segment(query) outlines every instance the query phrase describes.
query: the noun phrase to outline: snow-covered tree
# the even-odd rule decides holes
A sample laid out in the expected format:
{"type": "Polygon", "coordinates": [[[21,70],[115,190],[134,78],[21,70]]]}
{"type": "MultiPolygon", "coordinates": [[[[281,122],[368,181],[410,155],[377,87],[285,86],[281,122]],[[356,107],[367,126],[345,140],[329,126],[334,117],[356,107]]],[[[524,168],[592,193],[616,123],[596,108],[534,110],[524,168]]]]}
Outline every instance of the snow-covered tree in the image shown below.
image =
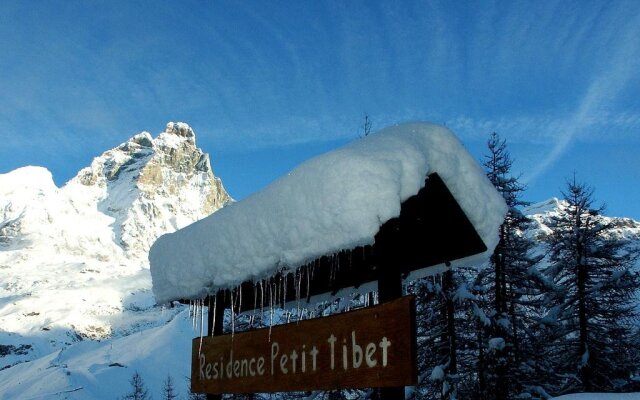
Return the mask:
{"type": "Polygon", "coordinates": [[[177,398],[178,397],[175,391],[175,387],[173,381],[173,380],[169,374],[164,382],[163,391],[163,399],[166,400],[173,400],[177,398]]]}
{"type": "Polygon", "coordinates": [[[414,395],[415,399],[452,400],[458,398],[470,398],[475,388],[474,384],[475,380],[471,368],[475,359],[475,352],[470,334],[474,331],[468,327],[471,320],[467,317],[471,313],[473,296],[468,289],[467,278],[468,274],[462,270],[449,270],[442,274],[425,278],[412,283],[408,290],[416,296],[419,385],[414,395]]]}
{"type": "Polygon", "coordinates": [[[131,392],[121,398],[124,400],[150,400],[151,398],[146,387],[142,378],[136,370],[133,375],[130,381],[131,387],[131,392]]]}
{"type": "Polygon", "coordinates": [[[499,232],[499,242],[490,259],[489,266],[477,274],[474,287],[481,310],[475,310],[478,353],[477,367],[478,383],[477,391],[484,398],[506,399],[514,397],[530,386],[535,386],[536,370],[540,372],[536,348],[536,336],[533,330],[540,312],[542,296],[547,287],[544,279],[534,267],[541,257],[533,254],[534,242],[524,234],[532,222],[521,213],[520,208],[528,204],[520,199],[525,188],[511,172],[513,162],[506,146],[506,141],[493,132],[488,141],[488,153],[484,161],[488,178],[505,199],[509,209],[499,232]]]}
{"type": "Polygon", "coordinates": [[[638,255],[637,250],[627,248],[615,235],[612,224],[602,216],[603,207],[593,208],[593,189],[582,183],[578,183],[574,176],[563,193],[566,204],[553,219],[553,231],[549,239],[549,265],[545,272],[556,285],[548,300],[553,305],[547,318],[553,322],[553,336],[557,341],[549,344],[561,383],[560,392],[587,391],[613,391],[623,390],[630,385],[631,376],[638,371],[638,340],[634,335],[638,316],[636,306],[640,277],[632,269],[638,255]]]}

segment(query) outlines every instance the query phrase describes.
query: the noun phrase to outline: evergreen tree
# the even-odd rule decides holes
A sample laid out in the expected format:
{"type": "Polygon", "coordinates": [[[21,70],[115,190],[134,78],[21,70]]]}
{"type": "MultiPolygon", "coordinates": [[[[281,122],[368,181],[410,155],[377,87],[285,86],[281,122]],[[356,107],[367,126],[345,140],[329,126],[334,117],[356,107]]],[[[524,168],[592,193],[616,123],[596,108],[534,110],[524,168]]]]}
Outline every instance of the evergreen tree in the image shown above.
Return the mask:
{"type": "Polygon", "coordinates": [[[533,256],[534,242],[524,234],[532,222],[518,210],[528,204],[520,199],[525,188],[511,172],[513,162],[507,149],[506,142],[493,132],[488,141],[488,153],[484,162],[488,178],[504,198],[509,210],[499,232],[499,242],[490,259],[489,266],[476,275],[475,288],[483,313],[476,312],[477,322],[475,326],[478,350],[477,368],[478,382],[477,392],[481,398],[510,399],[534,385],[543,369],[538,356],[535,331],[536,319],[541,314],[542,294],[549,288],[535,267],[541,256],[533,256]]]}
{"type": "Polygon", "coordinates": [[[195,393],[191,391],[191,378],[189,377],[185,377],[185,378],[187,382],[187,387],[188,399],[191,400],[206,400],[208,395],[200,393],[195,393]]]}
{"type": "Polygon", "coordinates": [[[428,277],[412,283],[408,290],[416,295],[419,385],[414,395],[415,399],[452,400],[458,398],[470,398],[475,388],[471,366],[475,357],[475,351],[467,333],[472,331],[468,326],[473,296],[467,288],[467,276],[463,270],[449,270],[440,275],[428,277]]]}
{"type": "Polygon", "coordinates": [[[151,398],[145,385],[142,378],[136,370],[133,375],[130,381],[131,387],[131,392],[121,398],[124,400],[150,400],[151,398]]]}
{"type": "Polygon", "coordinates": [[[175,391],[173,380],[170,375],[168,375],[164,383],[163,390],[163,399],[166,400],[173,400],[177,398],[178,397],[175,391]]]}
{"type": "Polygon", "coordinates": [[[426,399],[433,400],[442,398],[442,390],[446,376],[445,371],[447,367],[446,344],[442,339],[446,337],[446,313],[443,301],[442,276],[430,276],[412,283],[408,290],[416,295],[417,348],[418,352],[417,358],[419,374],[419,383],[415,395],[415,399],[426,399]]]}
{"type": "Polygon", "coordinates": [[[553,219],[553,232],[549,239],[549,266],[546,273],[556,286],[549,299],[549,303],[555,305],[550,314],[554,320],[553,338],[557,338],[551,354],[561,381],[560,392],[589,391],[613,391],[624,390],[632,385],[631,375],[638,372],[638,354],[637,339],[634,335],[637,324],[636,297],[640,282],[640,277],[631,270],[638,256],[637,250],[627,249],[614,233],[612,224],[602,216],[603,207],[593,208],[593,189],[582,183],[577,183],[574,175],[563,193],[566,204],[553,219]]]}

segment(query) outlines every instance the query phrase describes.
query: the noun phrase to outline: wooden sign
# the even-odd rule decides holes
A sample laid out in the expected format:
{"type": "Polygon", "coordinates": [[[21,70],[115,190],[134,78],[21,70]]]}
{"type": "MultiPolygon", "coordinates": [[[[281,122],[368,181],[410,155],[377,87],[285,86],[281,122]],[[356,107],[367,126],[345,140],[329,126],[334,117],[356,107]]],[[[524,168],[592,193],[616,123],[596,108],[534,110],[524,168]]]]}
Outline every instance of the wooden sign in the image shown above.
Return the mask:
{"type": "Polygon", "coordinates": [[[318,390],[327,389],[405,386],[415,384],[417,380],[415,338],[415,300],[412,295],[388,303],[342,314],[230,335],[215,336],[202,338],[194,338],[192,350],[192,391],[198,393],[245,393],[318,390]]]}

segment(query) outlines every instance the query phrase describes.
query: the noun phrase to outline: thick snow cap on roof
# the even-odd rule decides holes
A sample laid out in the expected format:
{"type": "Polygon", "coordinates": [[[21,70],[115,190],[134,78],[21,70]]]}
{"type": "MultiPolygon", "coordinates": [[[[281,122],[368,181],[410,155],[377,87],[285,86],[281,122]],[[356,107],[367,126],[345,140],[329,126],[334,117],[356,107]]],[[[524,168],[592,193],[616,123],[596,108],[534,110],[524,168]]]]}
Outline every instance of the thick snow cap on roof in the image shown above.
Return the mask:
{"type": "Polygon", "coordinates": [[[160,237],[152,247],[149,256],[154,293],[159,303],[179,299],[201,298],[222,288],[234,287],[247,280],[267,278],[283,268],[296,268],[322,256],[373,243],[376,233],[387,220],[399,216],[402,202],[419,192],[429,174],[438,173],[488,248],[485,255],[493,251],[498,241],[498,229],[507,210],[502,197],[488,180],[481,168],[449,129],[428,123],[410,123],[390,127],[338,149],[308,160],[263,190],[239,202],[227,206],[204,219],[173,233],[160,237]]]}

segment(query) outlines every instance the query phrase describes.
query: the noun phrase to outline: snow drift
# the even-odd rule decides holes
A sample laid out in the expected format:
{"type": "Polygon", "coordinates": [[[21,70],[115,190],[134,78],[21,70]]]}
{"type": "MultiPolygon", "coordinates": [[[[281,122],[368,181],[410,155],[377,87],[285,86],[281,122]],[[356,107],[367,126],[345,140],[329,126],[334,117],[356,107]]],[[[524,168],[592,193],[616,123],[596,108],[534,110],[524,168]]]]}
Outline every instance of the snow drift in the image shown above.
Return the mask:
{"type": "Polygon", "coordinates": [[[498,228],[507,209],[504,201],[485,176],[483,171],[448,128],[425,123],[413,123],[390,127],[344,147],[309,160],[263,190],[242,201],[228,206],[208,217],[176,232],[162,236],[152,246],[149,256],[154,294],[160,303],[175,299],[201,298],[221,288],[238,285],[247,280],[264,278],[283,268],[295,268],[321,256],[373,243],[374,236],[385,222],[399,215],[402,202],[414,195],[424,186],[426,175],[438,173],[449,189],[488,248],[487,255],[494,249],[498,239],[498,228]]]}

